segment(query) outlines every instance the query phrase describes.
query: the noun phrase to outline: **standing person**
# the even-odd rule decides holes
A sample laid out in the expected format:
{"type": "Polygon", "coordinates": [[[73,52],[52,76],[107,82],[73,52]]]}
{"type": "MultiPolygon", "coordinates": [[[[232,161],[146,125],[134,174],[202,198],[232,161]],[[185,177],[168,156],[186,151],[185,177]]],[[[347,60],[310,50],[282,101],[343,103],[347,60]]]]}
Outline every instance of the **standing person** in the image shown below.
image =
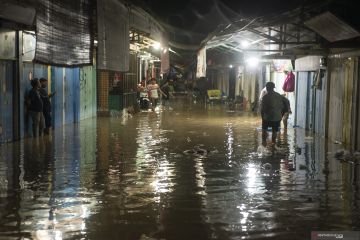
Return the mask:
{"type": "Polygon", "coordinates": [[[144,92],[144,90],[146,86],[146,82],[145,77],[143,77],[139,84],[137,86],[138,98],[140,98],[141,94],[140,94],[143,90],[144,92]]]}
{"type": "Polygon", "coordinates": [[[280,123],[282,118],[283,102],[283,96],[278,93],[274,91],[275,85],[273,82],[266,82],[266,89],[267,93],[262,98],[260,106],[262,121],[262,144],[265,148],[266,144],[268,126],[272,128],[272,143],[275,148],[277,133],[279,131],[280,123]]]}
{"type": "Polygon", "coordinates": [[[261,109],[260,109],[263,96],[265,96],[267,93],[266,87],[265,87],[261,90],[258,103],[260,107],[259,108],[258,110],[261,111],[261,109]]]}
{"type": "Polygon", "coordinates": [[[43,78],[40,78],[40,82],[41,86],[40,91],[40,95],[43,102],[43,114],[45,122],[45,127],[44,132],[45,134],[49,134],[51,126],[52,121],[51,112],[51,103],[50,98],[51,98],[55,95],[56,91],[52,93],[48,94],[47,89],[46,91],[47,83],[47,79],[43,78]]]}
{"type": "Polygon", "coordinates": [[[156,79],[154,78],[152,78],[149,85],[147,85],[147,89],[149,93],[149,97],[151,102],[152,107],[152,111],[155,111],[155,108],[158,102],[159,95],[158,92],[159,91],[164,95],[165,95],[160,89],[158,84],[156,83],[156,79]]]}
{"type": "Polygon", "coordinates": [[[170,87],[173,86],[173,81],[174,80],[170,79],[164,83],[160,88],[164,96],[163,96],[162,100],[162,104],[164,107],[168,107],[169,110],[173,110],[172,109],[170,106],[170,94],[172,98],[173,97],[172,93],[172,89],[174,89],[170,87]]]}
{"type": "Polygon", "coordinates": [[[284,129],[285,130],[287,130],[288,122],[289,115],[292,114],[290,103],[289,99],[286,96],[286,94],[281,95],[283,96],[283,108],[282,112],[283,118],[282,118],[284,129]]]}
{"type": "Polygon", "coordinates": [[[265,86],[261,91],[260,94],[259,99],[259,103],[261,103],[263,96],[267,94],[267,91],[265,86]]]}
{"type": "Polygon", "coordinates": [[[43,102],[40,95],[40,84],[39,80],[36,78],[31,80],[31,84],[32,88],[29,93],[27,98],[29,109],[29,113],[32,120],[32,127],[33,137],[41,136],[43,132],[44,125],[45,125],[44,121],[43,110],[43,102]]]}

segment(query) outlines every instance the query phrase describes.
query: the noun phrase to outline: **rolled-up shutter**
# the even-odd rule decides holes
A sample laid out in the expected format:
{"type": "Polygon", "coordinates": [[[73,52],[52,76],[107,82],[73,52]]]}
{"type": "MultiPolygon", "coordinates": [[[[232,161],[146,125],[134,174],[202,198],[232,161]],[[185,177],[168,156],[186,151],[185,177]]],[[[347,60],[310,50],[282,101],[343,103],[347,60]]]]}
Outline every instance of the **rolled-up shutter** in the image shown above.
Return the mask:
{"type": "Polygon", "coordinates": [[[83,0],[79,1],[69,0],[38,0],[39,4],[37,8],[36,25],[36,33],[37,37],[35,57],[35,61],[38,62],[47,64],[67,66],[75,66],[92,64],[92,53],[93,39],[91,35],[91,10],[92,12],[91,0],[83,0]]]}

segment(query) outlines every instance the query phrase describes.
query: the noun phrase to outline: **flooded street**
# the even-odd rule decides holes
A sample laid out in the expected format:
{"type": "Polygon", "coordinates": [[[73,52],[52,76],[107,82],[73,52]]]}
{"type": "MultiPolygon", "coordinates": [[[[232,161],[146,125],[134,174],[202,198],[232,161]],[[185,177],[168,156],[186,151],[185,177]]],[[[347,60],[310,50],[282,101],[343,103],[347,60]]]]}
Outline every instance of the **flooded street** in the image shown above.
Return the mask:
{"type": "Polygon", "coordinates": [[[287,133],[281,132],[279,142],[280,149],[271,155],[263,155],[256,152],[261,142],[260,117],[240,111],[229,111],[228,106],[215,104],[205,107],[201,104],[194,105],[178,100],[171,111],[141,112],[129,118],[97,118],[83,121],[79,124],[57,129],[53,136],[35,140],[29,139],[0,146],[0,239],[127,239],[131,240],[170,239],[310,239],[311,230],[360,230],[360,220],[359,165],[355,162],[341,162],[332,156],[341,146],[326,142],[322,137],[307,136],[304,130],[290,128],[287,133]]]}

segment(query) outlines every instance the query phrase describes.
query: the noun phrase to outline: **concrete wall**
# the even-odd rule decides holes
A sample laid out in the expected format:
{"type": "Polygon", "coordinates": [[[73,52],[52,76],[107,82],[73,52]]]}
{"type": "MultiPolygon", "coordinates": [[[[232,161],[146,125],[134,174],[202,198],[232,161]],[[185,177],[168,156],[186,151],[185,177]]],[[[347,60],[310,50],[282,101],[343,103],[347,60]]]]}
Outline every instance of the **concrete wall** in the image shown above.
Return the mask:
{"type": "Polygon", "coordinates": [[[295,71],[300,72],[315,71],[319,69],[320,67],[320,58],[321,60],[322,56],[307,56],[295,60],[295,71]]]}
{"type": "Polygon", "coordinates": [[[7,60],[0,60],[0,143],[11,141],[13,137],[13,84],[14,78],[13,71],[14,65],[13,61],[7,60]]]}

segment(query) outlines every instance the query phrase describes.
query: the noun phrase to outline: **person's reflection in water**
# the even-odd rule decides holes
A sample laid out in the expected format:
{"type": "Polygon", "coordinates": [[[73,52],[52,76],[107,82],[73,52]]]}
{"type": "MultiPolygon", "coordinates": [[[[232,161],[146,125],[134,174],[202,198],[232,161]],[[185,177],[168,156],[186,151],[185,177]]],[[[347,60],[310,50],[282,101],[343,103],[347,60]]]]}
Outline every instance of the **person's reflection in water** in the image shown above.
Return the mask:
{"type": "MultiPolygon", "coordinates": [[[[12,222],[12,227],[7,231],[11,230],[15,232],[19,231],[21,226],[22,220],[19,210],[21,206],[21,191],[18,190],[21,188],[20,180],[21,182],[21,171],[19,166],[21,161],[19,157],[20,149],[20,144],[8,144],[1,146],[0,151],[0,160],[3,164],[7,162],[7,170],[5,175],[0,174],[0,178],[2,176],[7,177],[4,182],[1,182],[6,186],[0,186],[0,216],[1,222],[0,229],[3,229],[4,225],[12,222]]],[[[3,171],[0,164],[0,170],[3,171]]]]}
{"type": "MultiPolygon", "coordinates": [[[[53,145],[52,140],[52,136],[48,136],[41,138],[31,140],[33,141],[28,141],[24,143],[24,165],[25,171],[24,180],[31,182],[38,181],[42,182],[44,178],[47,179],[46,175],[51,173],[49,167],[51,166],[50,161],[54,161],[53,145]]],[[[31,185],[31,188],[38,188],[36,185],[31,185]]],[[[31,190],[37,190],[33,189],[31,190]]]]}
{"type": "Polygon", "coordinates": [[[53,142],[52,135],[47,135],[47,136],[44,140],[44,148],[45,146],[44,153],[44,163],[45,163],[47,167],[47,171],[51,179],[49,183],[49,192],[50,196],[49,203],[48,203],[50,207],[49,211],[49,215],[48,219],[53,221],[54,217],[54,207],[53,207],[55,200],[53,192],[54,192],[54,187],[55,177],[54,170],[55,172],[54,157],[54,151],[53,146],[54,146],[53,142]]]}
{"type": "MultiPolygon", "coordinates": [[[[25,171],[24,180],[30,182],[37,181],[39,177],[40,173],[44,166],[43,162],[44,154],[44,150],[45,148],[43,144],[44,139],[42,138],[38,138],[25,143],[24,150],[24,165],[25,171]]],[[[37,186],[32,186],[35,187],[37,186]]]]}

